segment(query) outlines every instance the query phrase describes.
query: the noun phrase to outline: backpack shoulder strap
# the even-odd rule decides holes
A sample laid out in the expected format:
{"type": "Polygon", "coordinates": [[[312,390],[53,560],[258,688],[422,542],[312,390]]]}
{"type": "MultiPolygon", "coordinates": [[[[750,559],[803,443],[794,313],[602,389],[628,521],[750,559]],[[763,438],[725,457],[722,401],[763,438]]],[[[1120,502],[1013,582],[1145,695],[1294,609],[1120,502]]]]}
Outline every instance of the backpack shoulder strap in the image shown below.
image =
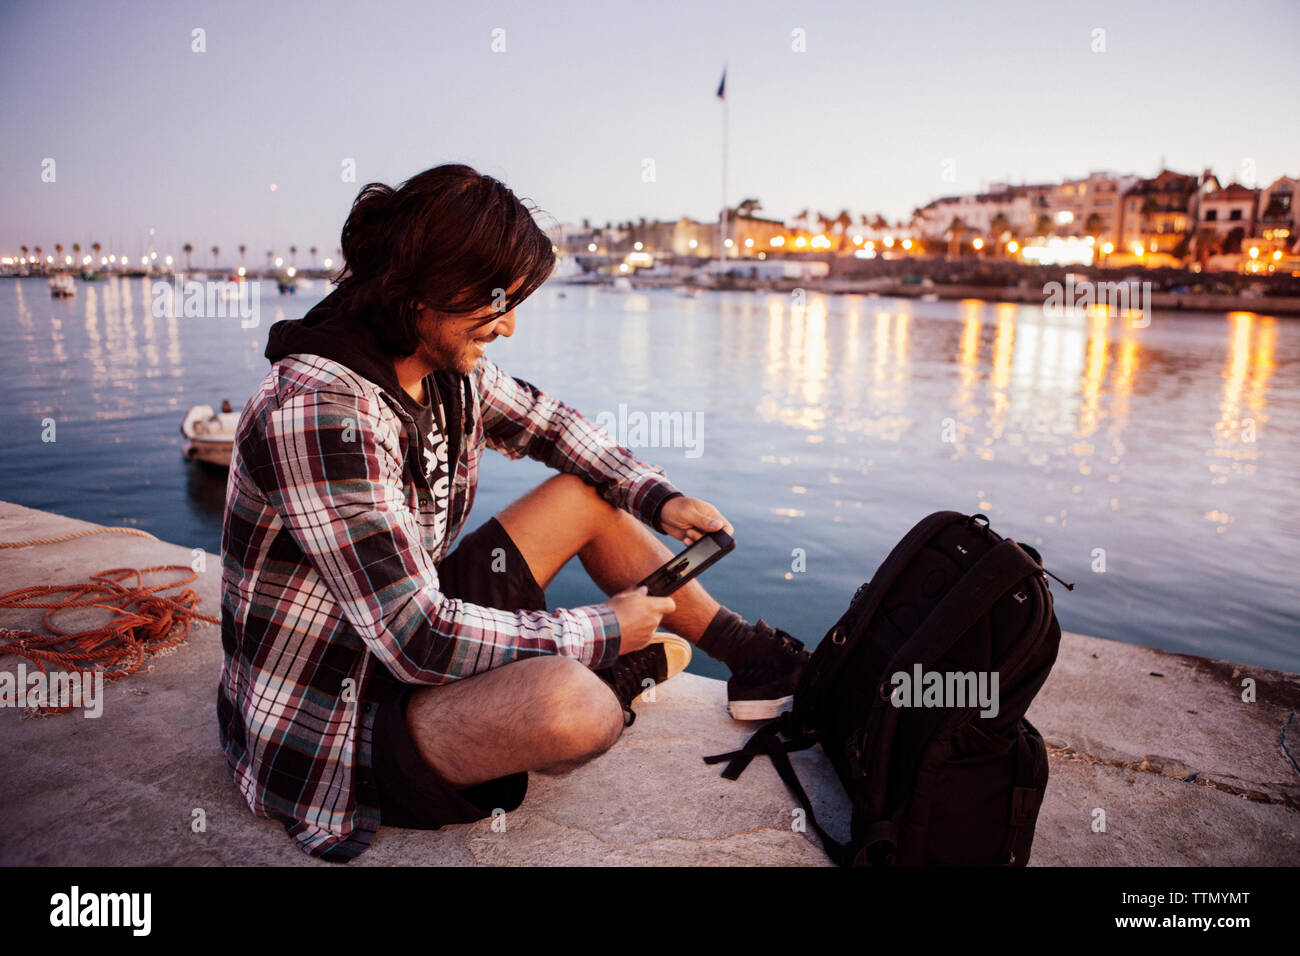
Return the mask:
{"type": "Polygon", "coordinates": [[[790,719],[790,712],[786,712],[779,717],[759,727],[740,750],[703,757],[704,762],[711,765],[724,761],[730,761],[722,774],[725,779],[735,780],[740,776],[756,756],[769,753],[772,746],[781,747],[782,753],[809,748],[818,742],[814,733],[794,734],[790,719]],[[792,739],[784,741],[779,739],[782,732],[792,739]]]}

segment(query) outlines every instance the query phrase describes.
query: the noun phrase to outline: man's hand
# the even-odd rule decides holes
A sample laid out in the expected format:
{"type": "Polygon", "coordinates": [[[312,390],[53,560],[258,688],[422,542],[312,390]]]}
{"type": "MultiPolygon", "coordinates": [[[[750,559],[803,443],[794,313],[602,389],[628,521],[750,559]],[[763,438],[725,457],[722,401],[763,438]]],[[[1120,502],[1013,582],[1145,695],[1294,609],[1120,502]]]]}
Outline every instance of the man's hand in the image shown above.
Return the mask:
{"type": "Polygon", "coordinates": [[[675,602],[669,597],[649,597],[645,586],[636,587],[612,596],[607,603],[615,612],[619,620],[620,636],[620,655],[647,647],[663,616],[675,611],[675,602]]]}
{"type": "Polygon", "coordinates": [[[663,504],[658,520],[666,532],[689,546],[704,535],[721,529],[728,534],[734,534],[734,528],[713,505],[700,499],[685,497],[675,497],[663,504]]]}

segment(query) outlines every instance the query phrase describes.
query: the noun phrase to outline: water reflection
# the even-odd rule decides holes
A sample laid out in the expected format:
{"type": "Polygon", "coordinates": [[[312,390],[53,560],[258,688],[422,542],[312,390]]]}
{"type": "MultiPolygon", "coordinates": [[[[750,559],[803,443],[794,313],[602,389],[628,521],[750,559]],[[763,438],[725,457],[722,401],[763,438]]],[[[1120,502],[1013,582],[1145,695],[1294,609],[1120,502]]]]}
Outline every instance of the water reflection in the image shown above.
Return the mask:
{"type": "MultiPolygon", "coordinates": [[[[1259,443],[1264,424],[1269,420],[1266,403],[1266,393],[1276,366],[1275,355],[1277,332],[1275,318],[1247,312],[1230,313],[1227,352],[1222,369],[1222,395],[1219,405],[1219,417],[1212,429],[1214,440],[1206,454],[1212,458],[1209,467],[1215,485],[1227,484],[1230,475],[1254,475],[1259,451],[1259,443]]],[[[1205,514],[1206,519],[1217,524],[1216,531],[1221,533],[1232,517],[1216,509],[1205,514]]]]}

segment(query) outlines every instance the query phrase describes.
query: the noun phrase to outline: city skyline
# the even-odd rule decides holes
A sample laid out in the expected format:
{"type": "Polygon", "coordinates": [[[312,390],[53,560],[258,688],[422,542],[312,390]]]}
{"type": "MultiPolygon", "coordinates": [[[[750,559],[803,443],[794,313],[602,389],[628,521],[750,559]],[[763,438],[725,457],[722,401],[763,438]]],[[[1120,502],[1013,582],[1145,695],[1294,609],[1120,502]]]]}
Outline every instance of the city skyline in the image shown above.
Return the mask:
{"type": "Polygon", "coordinates": [[[1211,167],[1225,184],[1253,174],[1255,187],[1300,172],[1300,130],[1280,118],[1285,94],[1267,88],[1249,97],[1251,69],[1287,53],[1300,13],[1293,5],[1259,2],[1228,20],[1214,4],[1182,4],[1152,11],[1096,2],[1083,11],[1039,11],[1022,2],[948,8],[950,28],[937,32],[905,10],[782,10],[771,4],[667,8],[650,20],[637,11],[573,4],[560,17],[510,4],[434,12],[394,3],[382,25],[344,7],[234,5],[220,10],[138,4],[123,15],[81,3],[15,5],[1,48],[10,102],[0,122],[3,246],[99,243],[138,256],[152,227],[158,249],[194,244],[198,258],[245,243],[255,264],[268,248],[333,251],[351,200],[366,181],[396,182],[432,165],[460,160],[501,179],[559,223],[710,218],[721,208],[721,107],[715,93],[725,63],[729,113],[728,205],[758,197],[759,215],[789,221],[801,210],[882,214],[895,221],[941,196],[979,192],[995,182],[1054,182],[1104,170],[1151,177],[1163,167],[1193,174],[1211,167]],[[1204,82],[1211,53],[1215,82],[1204,82]]]}

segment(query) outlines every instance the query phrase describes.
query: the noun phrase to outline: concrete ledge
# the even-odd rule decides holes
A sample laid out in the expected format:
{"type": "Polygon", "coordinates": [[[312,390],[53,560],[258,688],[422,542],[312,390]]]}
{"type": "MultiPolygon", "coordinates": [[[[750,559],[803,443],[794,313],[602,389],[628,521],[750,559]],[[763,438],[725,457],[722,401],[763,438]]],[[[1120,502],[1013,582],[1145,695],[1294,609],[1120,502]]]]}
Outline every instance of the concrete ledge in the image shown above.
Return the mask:
{"type": "MultiPolygon", "coordinates": [[[[1300,862],[1300,775],[1282,746],[1282,728],[1300,708],[1300,676],[1068,634],[1054,673],[1028,714],[1050,743],[1052,773],[1030,865],[1294,865],[1300,862]],[[1256,680],[1258,702],[1241,702],[1241,680],[1256,680]],[[1105,811],[1106,832],[1092,831],[1097,808],[1105,811]]],[[[0,865],[206,865],[251,864],[327,866],[296,849],[279,824],[253,817],[229,777],[215,734],[215,688],[222,658],[218,627],[199,624],[188,641],[132,677],[106,685],[103,717],[89,720],[77,713],[29,719],[14,709],[0,709],[0,865]],[[195,808],[206,814],[206,833],[190,831],[195,808]]],[[[657,702],[638,706],[638,721],[606,755],[561,778],[531,774],[528,797],[499,833],[486,821],[433,832],[382,828],[370,850],[350,865],[826,865],[815,835],[791,831],[794,802],[767,761],[756,760],[739,782],[725,781],[699,758],[740,745],[752,727],[726,715],[724,683],[685,673],[659,689],[657,702]]],[[[37,583],[72,584],[103,568],[191,564],[189,548],[106,533],[59,544],[0,550],[0,591],[37,583]]],[[[825,756],[815,749],[792,756],[827,828],[846,835],[848,804],[825,756]]],[[[0,501],[0,542],[56,536],[96,526],[0,501]]],[[[218,611],[219,560],[213,554],[195,587],[208,614],[218,611]]],[[[35,627],[40,613],[2,611],[0,627],[35,627]]],[[[1300,720],[1286,731],[1291,754],[1300,756],[1300,720]]],[[[18,658],[0,658],[0,670],[15,670],[18,658]]]]}

